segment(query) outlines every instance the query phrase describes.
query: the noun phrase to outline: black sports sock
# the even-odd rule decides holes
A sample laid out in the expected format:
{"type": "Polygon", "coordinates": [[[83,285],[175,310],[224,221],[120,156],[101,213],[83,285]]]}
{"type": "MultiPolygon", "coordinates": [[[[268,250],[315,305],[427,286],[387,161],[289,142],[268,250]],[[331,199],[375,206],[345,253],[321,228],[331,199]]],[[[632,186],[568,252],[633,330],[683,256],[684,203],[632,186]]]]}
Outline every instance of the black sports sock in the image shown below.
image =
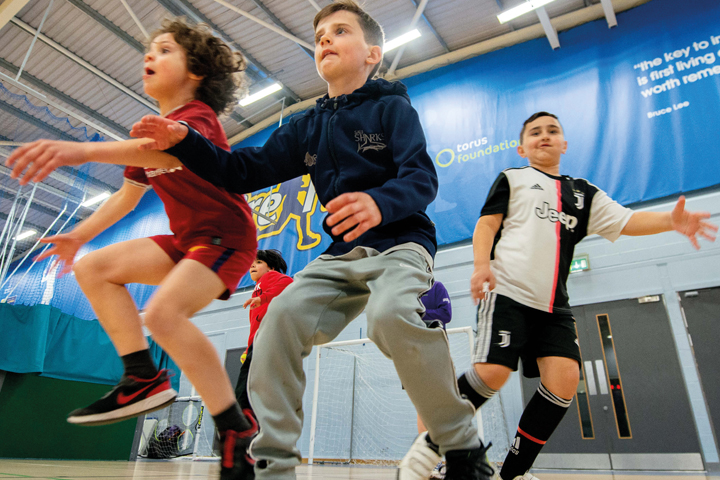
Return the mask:
{"type": "Polygon", "coordinates": [[[518,431],[507,455],[500,474],[503,480],[512,480],[517,476],[524,475],[531,467],[540,451],[561,421],[572,401],[560,398],[552,393],[541,383],[538,389],[526,407],[520,420],[518,431]]]}
{"type": "Polygon", "coordinates": [[[125,355],[121,357],[124,367],[124,374],[127,376],[132,375],[144,379],[150,379],[155,377],[159,373],[150,355],[149,349],[145,349],[125,355]]]}
{"type": "Polygon", "coordinates": [[[479,376],[473,367],[458,378],[458,385],[460,393],[469,400],[474,406],[476,410],[478,409],[498,391],[494,390],[487,386],[479,376]]]}
{"type": "Polygon", "coordinates": [[[218,431],[222,432],[229,430],[240,432],[246,431],[252,427],[252,425],[242,412],[238,404],[236,403],[224,411],[217,415],[213,415],[213,419],[218,430],[218,431]]]}

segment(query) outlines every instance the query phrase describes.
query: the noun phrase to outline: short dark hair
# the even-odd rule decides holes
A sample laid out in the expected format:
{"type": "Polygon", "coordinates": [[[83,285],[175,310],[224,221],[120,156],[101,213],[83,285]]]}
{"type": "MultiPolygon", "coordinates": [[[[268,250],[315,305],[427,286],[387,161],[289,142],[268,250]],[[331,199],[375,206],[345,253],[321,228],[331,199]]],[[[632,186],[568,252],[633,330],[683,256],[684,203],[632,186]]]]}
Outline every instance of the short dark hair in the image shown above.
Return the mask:
{"type": "MultiPolygon", "coordinates": [[[[520,145],[523,141],[523,136],[527,125],[537,119],[543,117],[551,117],[555,119],[560,123],[559,119],[556,115],[544,111],[540,111],[530,116],[523,124],[520,134],[520,145]]],[[[562,129],[562,124],[561,127],[562,129]]]]}
{"type": "MultiPolygon", "coordinates": [[[[313,30],[317,31],[317,25],[325,18],[339,11],[347,11],[355,14],[363,31],[365,41],[372,46],[378,45],[383,50],[385,41],[384,32],[382,26],[374,19],[357,3],[353,0],[338,0],[326,6],[319,11],[314,18],[313,23],[313,30]]],[[[382,58],[369,74],[368,80],[374,77],[377,73],[383,61],[382,58]]]]}
{"type": "Polygon", "coordinates": [[[176,43],[182,47],[186,55],[188,70],[193,74],[204,77],[195,93],[195,99],[207,104],[217,115],[224,113],[230,113],[236,104],[238,97],[244,94],[247,88],[244,72],[247,65],[242,53],[232,51],[227,44],[213,35],[210,27],[202,23],[191,25],[182,17],[163,20],[161,27],[151,35],[148,41],[148,47],[157,36],[167,33],[172,34],[176,43]]]}
{"type": "Polygon", "coordinates": [[[266,250],[258,250],[256,255],[256,259],[265,262],[271,270],[277,271],[284,274],[287,272],[287,265],[280,251],[273,249],[266,250]]]}

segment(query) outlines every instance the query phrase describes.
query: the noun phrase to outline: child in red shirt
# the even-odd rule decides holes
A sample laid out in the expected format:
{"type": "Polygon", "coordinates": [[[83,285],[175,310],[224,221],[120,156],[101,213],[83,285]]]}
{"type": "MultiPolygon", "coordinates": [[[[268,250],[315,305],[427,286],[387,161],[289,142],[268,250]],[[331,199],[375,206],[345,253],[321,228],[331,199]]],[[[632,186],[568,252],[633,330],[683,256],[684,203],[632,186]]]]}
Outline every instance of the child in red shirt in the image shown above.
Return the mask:
{"type": "Polygon", "coordinates": [[[255,260],[251,266],[249,271],[251,278],[257,283],[250,299],[245,302],[243,306],[250,309],[250,331],[246,351],[241,358],[243,362],[235,392],[237,400],[244,412],[252,411],[247,392],[247,382],[252,356],[254,339],[259,326],[265,315],[270,302],[282,292],[294,280],[285,274],[287,266],[280,252],[276,250],[258,250],[255,260]]]}
{"type": "MultiPolygon", "coordinates": [[[[75,424],[96,425],[116,422],[162,408],[173,402],[178,393],[171,388],[166,371],[158,371],[150,355],[136,305],[125,286],[128,282],[160,286],[146,306],[144,322],[156,342],[169,354],[200,393],[219,430],[223,443],[221,480],[254,479],[253,466],[246,449],[257,431],[255,420],[246,418],[236,401],[230,381],[214,346],[189,319],[216,298],[227,299],[255,258],[256,232],[250,209],[243,196],[212,185],[176,163],[175,157],[137,149],[145,140],[91,143],[62,142],[42,140],[18,148],[8,160],[11,164],[31,158],[52,158],[50,163],[65,162],[75,165],[93,161],[126,165],[124,185],[106,203],[71,232],[45,239],[55,245],[38,259],[57,254],[65,272],[71,269],[122,359],[125,370],[119,384],[99,401],[70,413],[68,421],[75,424]],[[162,235],[117,243],[90,253],[72,265],[80,247],[133,210],[149,187],[153,188],[164,203],[173,235],[162,235]],[[143,169],[151,155],[157,167],[143,169]]],[[[207,26],[191,26],[180,20],[168,20],[153,35],[144,58],[144,91],[157,101],[162,116],[189,124],[219,147],[229,151],[228,141],[216,115],[233,110],[245,65],[244,59],[211,33],[207,26]]],[[[49,171],[31,167],[21,182],[40,181],[49,171]]]]}

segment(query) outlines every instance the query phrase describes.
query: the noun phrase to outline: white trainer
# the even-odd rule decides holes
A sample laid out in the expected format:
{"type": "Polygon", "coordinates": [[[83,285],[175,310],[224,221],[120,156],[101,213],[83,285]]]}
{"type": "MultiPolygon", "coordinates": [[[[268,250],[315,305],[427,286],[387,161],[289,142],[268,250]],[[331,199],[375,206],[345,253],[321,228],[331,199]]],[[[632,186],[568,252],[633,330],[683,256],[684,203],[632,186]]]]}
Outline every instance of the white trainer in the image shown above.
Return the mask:
{"type": "Polygon", "coordinates": [[[441,461],[441,456],[427,439],[427,432],[422,432],[415,440],[407,453],[402,460],[398,468],[397,480],[428,480],[435,466],[441,461]]]}

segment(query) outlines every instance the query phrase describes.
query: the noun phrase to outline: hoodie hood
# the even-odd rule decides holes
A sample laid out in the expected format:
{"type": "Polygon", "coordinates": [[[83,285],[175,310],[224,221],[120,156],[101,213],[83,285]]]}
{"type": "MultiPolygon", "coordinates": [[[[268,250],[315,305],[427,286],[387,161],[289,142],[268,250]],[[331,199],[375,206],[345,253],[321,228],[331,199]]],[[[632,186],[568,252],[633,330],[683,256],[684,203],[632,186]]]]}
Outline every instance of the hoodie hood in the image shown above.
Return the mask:
{"type": "Polygon", "coordinates": [[[368,80],[363,86],[351,93],[346,95],[345,94],[331,99],[327,94],[316,101],[316,110],[337,108],[333,105],[344,106],[355,105],[360,104],[367,100],[378,99],[384,96],[395,95],[403,97],[410,103],[410,98],[407,93],[407,88],[402,82],[392,82],[382,79],[368,80]]]}

